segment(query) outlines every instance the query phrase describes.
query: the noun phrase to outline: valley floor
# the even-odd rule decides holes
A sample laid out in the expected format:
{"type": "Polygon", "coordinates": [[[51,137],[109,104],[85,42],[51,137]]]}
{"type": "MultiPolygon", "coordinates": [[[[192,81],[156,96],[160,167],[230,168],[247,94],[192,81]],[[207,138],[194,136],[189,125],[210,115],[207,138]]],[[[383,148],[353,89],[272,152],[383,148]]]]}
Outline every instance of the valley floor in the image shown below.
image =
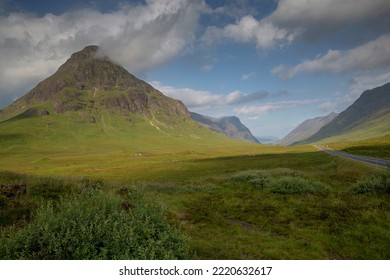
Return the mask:
{"type": "MultiPolygon", "coordinates": [[[[19,250],[12,236],[22,236],[27,240],[34,240],[29,234],[40,232],[42,213],[59,218],[52,220],[52,228],[63,228],[68,206],[80,205],[87,208],[82,213],[87,213],[92,206],[103,202],[106,195],[113,204],[118,203],[117,210],[125,214],[116,218],[127,220],[126,215],[130,215],[129,226],[134,226],[137,218],[143,231],[134,233],[137,238],[133,246],[128,245],[129,255],[123,256],[115,255],[113,249],[121,239],[120,233],[105,232],[104,235],[117,236],[118,240],[107,240],[99,243],[102,251],[97,252],[87,247],[87,255],[69,253],[45,256],[50,258],[150,258],[229,259],[390,259],[390,193],[389,188],[390,172],[361,163],[323,153],[310,146],[296,147],[273,147],[262,145],[238,144],[232,146],[166,149],[133,152],[123,151],[86,151],[78,153],[16,154],[4,154],[0,160],[0,169],[27,174],[23,175],[4,172],[0,174],[1,195],[0,206],[2,233],[0,240],[0,250],[6,258],[45,258],[44,252],[35,244],[25,244],[25,248],[32,248],[33,253],[25,251],[20,254],[4,254],[19,250]],[[98,190],[99,196],[88,204],[83,204],[85,189],[98,190]],[[7,186],[24,186],[25,191],[7,196],[7,186]],[[143,201],[142,205],[159,208],[163,216],[153,216],[156,211],[142,208],[137,201],[143,201]],[[154,253],[149,244],[167,244],[154,253]],[[57,206],[52,210],[44,210],[49,200],[57,206]],[[180,242],[180,248],[176,250],[169,246],[170,242],[180,242]],[[142,257],[134,246],[146,253],[142,257]]],[[[46,232],[47,240],[35,241],[51,244],[56,243],[56,233],[46,232]]],[[[92,232],[109,231],[108,227],[101,229],[88,224],[92,232]]],[[[53,253],[60,249],[53,245],[53,253]]],[[[81,213],[80,223],[85,222],[81,213]]],[[[95,242],[92,236],[88,242],[95,242]]]]}

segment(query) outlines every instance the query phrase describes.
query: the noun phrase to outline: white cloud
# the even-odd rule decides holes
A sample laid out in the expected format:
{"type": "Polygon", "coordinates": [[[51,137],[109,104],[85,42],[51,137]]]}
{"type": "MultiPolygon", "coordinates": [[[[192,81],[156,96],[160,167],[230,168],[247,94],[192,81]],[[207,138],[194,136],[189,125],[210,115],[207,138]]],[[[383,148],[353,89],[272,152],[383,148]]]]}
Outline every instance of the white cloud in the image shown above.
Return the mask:
{"type": "Polygon", "coordinates": [[[225,99],[225,103],[229,105],[238,104],[254,101],[263,99],[269,96],[269,93],[265,91],[260,91],[249,94],[246,94],[239,91],[235,91],[228,94],[225,99]]]}
{"type": "Polygon", "coordinates": [[[168,85],[164,85],[157,81],[153,81],[149,83],[154,87],[160,91],[165,95],[182,101],[187,107],[192,108],[198,107],[209,106],[222,105],[224,102],[224,97],[221,95],[214,94],[208,91],[196,90],[189,88],[176,88],[168,85]]]}
{"type": "Polygon", "coordinates": [[[318,57],[312,60],[306,60],[292,67],[291,66],[281,65],[275,67],[271,72],[277,75],[282,79],[287,80],[303,72],[308,72],[313,73],[324,72],[339,73],[349,71],[360,71],[378,69],[390,66],[390,48],[388,47],[390,44],[390,35],[383,35],[375,40],[364,44],[355,48],[346,51],[330,50],[324,55],[318,57]]]}
{"type": "Polygon", "coordinates": [[[220,40],[224,38],[231,39],[237,42],[244,43],[255,43],[257,48],[262,49],[272,49],[275,45],[282,46],[291,43],[295,36],[295,32],[289,31],[278,27],[266,19],[258,21],[252,15],[246,15],[234,24],[228,24],[222,28],[218,28],[214,26],[208,27],[203,37],[203,41],[210,44],[220,40]]]}
{"type": "Polygon", "coordinates": [[[157,81],[152,81],[150,84],[164,94],[168,96],[182,101],[186,106],[191,108],[200,107],[226,106],[230,106],[245,103],[251,102],[263,99],[270,95],[265,91],[260,91],[249,94],[246,94],[239,91],[234,91],[226,95],[219,94],[215,94],[208,91],[191,89],[192,88],[176,88],[168,85],[164,85],[157,81]]]}
{"type": "Polygon", "coordinates": [[[256,76],[256,72],[251,72],[249,73],[245,73],[241,76],[241,80],[244,81],[249,80],[255,77],[256,76]]]}
{"type": "Polygon", "coordinates": [[[194,1],[184,0],[149,0],[144,4],[140,4],[136,6],[123,6],[117,11],[105,13],[89,9],[70,12],[59,15],[47,14],[43,17],[22,13],[15,13],[0,17],[0,90],[4,92],[24,88],[28,85],[31,86],[51,73],[74,52],[80,50],[87,45],[98,44],[115,61],[126,67],[131,72],[140,72],[155,68],[167,62],[178,55],[186,51],[194,41],[199,23],[200,14],[207,12],[207,7],[203,0],[194,1]]]}
{"type": "Polygon", "coordinates": [[[268,103],[257,105],[244,106],[239,108],[234,109],[234,112],[238,114],[246,115],[253,119],[258,117],[266,113],[280,110],[284,110],[289,108],[293,108],[298,106],[302,106],[311,104],[314,101],[310,100],[291,100],[289,101],[282,101],[278,102],[268,103]]]}
{"type": "MultiPolygon", "coordinates": [[[[255,43],[257,48],[265,50],[273,48],[276,46],[281,47],[288,45],[300,35],[304,34],[306,38],[316,38],[327,37],[334,32],[339,32],[349,28],[363,28],[366,33],[357,40],[367,40],[370,35],[375,36],[389,30],[385,28],[390,24],[390,1],[386,0],[312,0],[279,0],[275,11],[263,18],[258,20],[253,16],[257,12],[247,10],[245,15],[241,14],[236,22],[232,24],[228,24],[220,28],[215,26],[208,27],[203,37],[203,41],[209,44],[221,41],[223,39],[230,39],[242,43],[255,43]]],[[[218,8],[214,12],[222,12],[226,9],[218,8]]],[[[349,36],[353,36],[353,33],[349,32],[349,36]]]]}

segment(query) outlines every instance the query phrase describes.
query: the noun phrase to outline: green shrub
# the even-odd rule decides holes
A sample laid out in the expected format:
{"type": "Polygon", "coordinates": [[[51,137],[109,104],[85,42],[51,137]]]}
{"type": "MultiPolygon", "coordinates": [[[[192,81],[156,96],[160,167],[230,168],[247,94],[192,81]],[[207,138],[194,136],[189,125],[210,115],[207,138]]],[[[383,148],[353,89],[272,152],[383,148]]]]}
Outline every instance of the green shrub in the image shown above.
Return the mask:
{"type": "Polygon", "coordinates": [[[159,206],[144,202],[142,196],[137,194],[128,195],[127,201],[123,201],[120,197],[96,191],[90,192],[68,198],[64,198],[55,206],[50,202],[39,208],[34,222],[20,229],[12,228],[5,230],[0,237],[0,256],[4,259],[182,259],[187,257],[186,239],[179,231],[168,224],[159,206]]]}
{"type": "Polygon", "coordinates": [[[32,177],[26,180],[27,184],[27,195],[34,197],[38,197],[48,199],[58,199],[62,196],[69,194],[73,191],[76,185],[74,181],[70,180],[60,179],[62,178],[40,177],[32,177]]]}
{"type": "Polygon", "coordinates": [[[269,175],[275,177],[287,176],[290,177],[302,177],[302,173],[296,170],[288,168],[275,168],[269,170],[269,175]]]}
{"type": "Polygon", "coordinates": [[[231,177],[232,180],[236,182],[247,182],[252,186],[256,188],[262,188],[266,186],[270,181],[269,171],[265,170],[249,170],[245,171],[242,171],[235,174],[231,177]]]}
{"type": "Polygon", "coordinates": [[[381,170],[376,170],[375,174],[373,176],[366,178],[362,179],[352,186],[351,191],[352,193],[361,194],[365,194],[369,193],[376,194],[390,194],[390,169],[379,169],[381,170]]]}
{"type": "Polygon", "coordinates": [[[247,182],[251,180],[268,176],[267,171],[263,170],[245,170],[247,171],[243,171],[235,173],[231,178],[233,181],[242,182],[247,182]]]}
{"type": "Polygon", "coordinates": [[[267,190],[272,193],[283,194],[305,194],[324,193],[330,190],[327,185],[320,182],[312,181],[303,178],[295,177],[282,177],[279,179],[277,179],[271,182],[267,190]]]}

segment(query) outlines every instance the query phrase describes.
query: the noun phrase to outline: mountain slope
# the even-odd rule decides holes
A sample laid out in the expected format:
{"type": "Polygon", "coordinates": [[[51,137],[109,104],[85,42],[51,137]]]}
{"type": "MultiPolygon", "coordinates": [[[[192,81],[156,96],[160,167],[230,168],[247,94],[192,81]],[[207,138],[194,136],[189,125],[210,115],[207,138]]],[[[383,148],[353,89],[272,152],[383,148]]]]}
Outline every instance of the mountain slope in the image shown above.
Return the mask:
{"type": "Polygon", "coordinates": [[[182,102],[165,96],[148,84],[130,74],[122,67],[111,62],[107,57],[101,56],[97,46],[90,46],[71,56],[54,74],[43,81],[25,95],[0,112],[0,153],[3,158],[13,154],[27,155],[32,153],[43,158],[49,158],[53,155],[72,153],[77,152],[81,154],[85,152],[96,154],[102,154],[123,151],[133,153],[169,150],[185,150],[191,147],[230,144],[235,145],[233,140],[208,130],[193,121],[187,109],[182,102]]]}
{"type": "Polygon", "coordinates": [[[370,90],[364,91],[358,99],[350,106],[330,122],[324,126],[316,133],[307,139],[305,142],[313,142],[331,138],[334,140],[361,140],[384,135],[390,132],[390,82],[384,85],[370,90]]]}
{"type": "Polygon", "coordinates": [[[278,144],[283,145],[290,145],[296,142],[304,140],[311,136],[317,132],[325,125],[334,119],[337,115],[336,113],[332,112],[326,116],[318,117],[311,119],[306,120],[299,125],[278,142],[278,144]]]}
{"type": "Polygon", "coordinates": [[[244,126],[238,118],[234,116],[223,117],[219,118],[214,118],[196,113],[190,112],[192,119],[202,125],[215,132],[221,133],[225,135],[230,138],[242,140],[256,143],[260,143],[252,134],[250,130],[245,126],[244,126]]]}

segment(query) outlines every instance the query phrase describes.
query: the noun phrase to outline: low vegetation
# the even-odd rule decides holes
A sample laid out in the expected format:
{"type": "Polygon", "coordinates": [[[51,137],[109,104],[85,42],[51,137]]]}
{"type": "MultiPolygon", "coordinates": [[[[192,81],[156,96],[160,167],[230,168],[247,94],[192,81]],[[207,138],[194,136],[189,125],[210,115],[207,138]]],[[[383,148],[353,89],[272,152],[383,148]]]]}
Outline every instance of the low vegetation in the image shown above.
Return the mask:
{"type": "MultiPolygon", "coordinates": [[[[174,227],[168,223],[160,206],[145,201],[141,192],[133,188],[120,188],[117,194],[103,191],[102,184],[88,180],[70,181],[64,185],[64,180],[50,179],[46,178],[38,180],[43,183],[52,182],[51,193],[63,192],[65,187],[73,186],[74,192],[63,196],[54,198],[49,192],[41,193],[40,198],[43,199],[36,211],[28,207],[29,217],[29,223],[3,228],[0,239],[0,254],[3,259],[183,259],[188,258],[187,238],[174,227]]],[[[36,188],[35,178],[23,177],[22,184],[32,189],[36,188]]],[[[3,196],[2,212],[7,212],[10,201],[18,198],[3,196]]],[[[27,199],[33,205],[34,198],[37,194],[32,192],[27,199]]],[[[13,219],[27,221],[25,216],[22,215],[13,219]]]]}
{"type": "Polygon", "coordinates": [[[344,151],[348,153],[378,158],[390,160],[390,134],[386,134],[388,135],[383,136],[360,141],[346,141],[334,143],[329,144],[329,146],[335,149],[344,151]]]}
{"type": "Polygon", "coordinates": [[[367,178],[362,179],[352,186],[351,190],[353,193],[360,194],[368,194],[389,195],[390,193],[390,170],[388,169],[381,169],[376,171],[373,175],[367,178]]]}

